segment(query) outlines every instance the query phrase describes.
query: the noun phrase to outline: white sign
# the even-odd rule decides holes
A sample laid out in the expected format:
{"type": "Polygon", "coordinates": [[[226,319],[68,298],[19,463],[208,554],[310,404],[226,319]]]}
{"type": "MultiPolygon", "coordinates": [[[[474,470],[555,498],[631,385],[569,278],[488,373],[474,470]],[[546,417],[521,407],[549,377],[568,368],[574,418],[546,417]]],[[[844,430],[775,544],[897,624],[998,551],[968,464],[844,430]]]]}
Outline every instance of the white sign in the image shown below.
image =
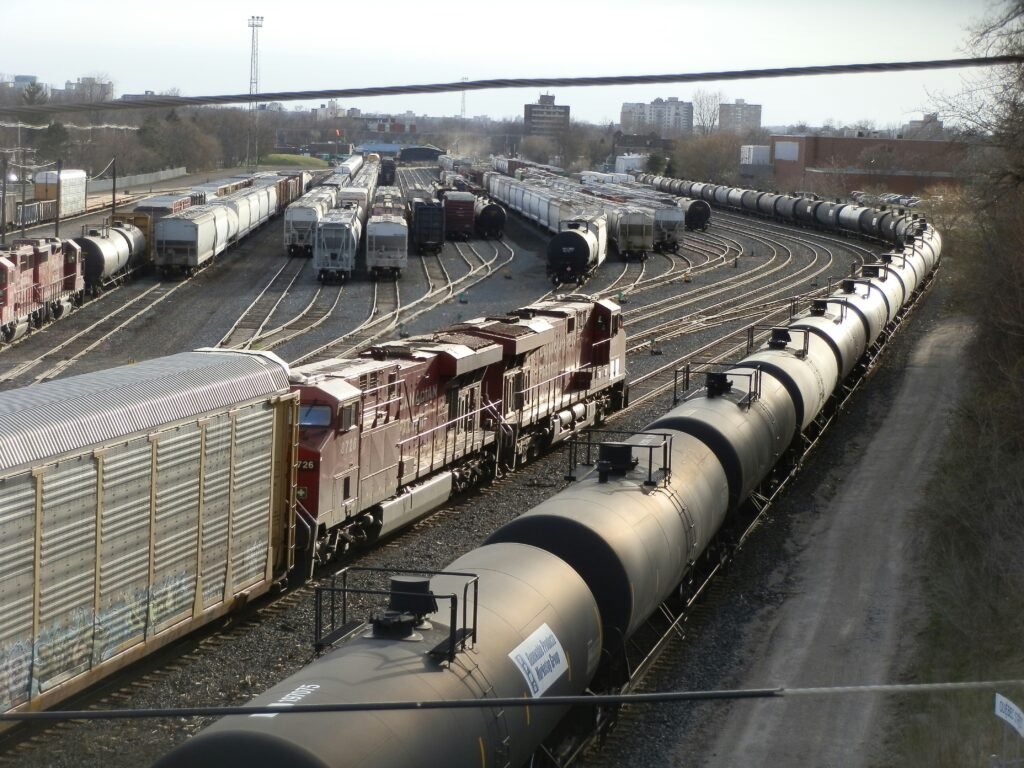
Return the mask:
{"type": "Polygon", "coordinates": [[[568,662],[558,639],[545,622],[507,656],[521,672],[529,688],[531,697],[538,697],[544,694],[568,668],[568,662]]]}
{"type": "Polygon", "coordinates": [[[1002,719],[1012,726],[1023,738],[1024,736],[1024,712],[1010,700],[997,693],[995,696],[995,712],[996,716],[1002,719]]]}

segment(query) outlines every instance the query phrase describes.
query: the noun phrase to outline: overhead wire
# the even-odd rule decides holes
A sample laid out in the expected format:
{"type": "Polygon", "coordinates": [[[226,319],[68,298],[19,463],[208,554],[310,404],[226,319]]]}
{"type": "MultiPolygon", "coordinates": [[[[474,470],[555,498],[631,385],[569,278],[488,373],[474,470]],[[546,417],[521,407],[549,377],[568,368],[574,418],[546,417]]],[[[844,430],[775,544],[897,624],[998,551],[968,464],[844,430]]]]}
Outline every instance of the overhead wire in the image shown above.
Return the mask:
{"type": "Polygon", "coordinates": [[[781,687],[700,691],[673,691],[652,693],[555,696],[535,698],[509,697],[445,700],[364,702],[341,702],[326,704],[303,704],[273,703],[268,705],[191,707],[178,708],[15,712],[0,715],[0,723],[22,721],[96,720],[164,718],[241,716],[356,712],[361,711],[391,711],[564,706],[658,705],[691,701],[762,699],[777,700],[792,698],[873,694],[878,695],[923,694],[1004,689],[1024,686],[1024,680],[1009,680],[949,682],[922,684],[888,684],[791,688],[781,687]]]}
{"type": "Polygon", "coordinates": [[[1024,55],[997,56],[917,61],[866,63],[670,74],[547,78],[502,78],[441,83],[333,89],[327,90],[231,94],[211,96],[155,96],[150,98],[97,102],[0,106],[0,115],[33,116],[76,112],[166,108],[223,104],[247,104],[255,102],[366,98],[370,97],[521,88],[582,87],[711,82],[809,76],[880,73],[1024,64],[1024,55]]]}

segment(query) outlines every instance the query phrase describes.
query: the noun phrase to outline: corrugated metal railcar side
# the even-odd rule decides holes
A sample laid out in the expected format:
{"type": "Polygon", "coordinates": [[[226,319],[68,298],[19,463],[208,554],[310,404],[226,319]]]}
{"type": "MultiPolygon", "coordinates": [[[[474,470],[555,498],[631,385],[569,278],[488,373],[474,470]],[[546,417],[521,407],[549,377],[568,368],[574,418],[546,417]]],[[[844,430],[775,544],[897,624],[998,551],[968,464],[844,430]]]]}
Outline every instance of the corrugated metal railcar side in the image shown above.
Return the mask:
{"type": "Polygon", "coordinates": [[[238,602],[264,592],[291,567],[294,538],[294,459],[297,443],[297,397],[289,392],[286,365],[271,355],[242,355],[211,350],[184,354],[8,392],[0,406],[0,585],[0,711],[46,708],[234,608],[238,602]]]}

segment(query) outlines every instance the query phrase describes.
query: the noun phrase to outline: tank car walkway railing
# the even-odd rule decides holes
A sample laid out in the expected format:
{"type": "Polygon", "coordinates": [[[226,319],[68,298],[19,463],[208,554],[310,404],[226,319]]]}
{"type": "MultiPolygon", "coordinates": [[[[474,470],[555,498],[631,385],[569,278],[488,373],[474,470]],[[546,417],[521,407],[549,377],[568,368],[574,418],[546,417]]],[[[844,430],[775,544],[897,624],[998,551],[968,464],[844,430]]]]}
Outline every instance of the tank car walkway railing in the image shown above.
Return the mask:
{"type": "MultiPolygon", "coordinates": [[[[579,465],[595,468],[598,473],[600,482],[605,482],[609,473],[627,474],[640,467],[640,473],[646,468],[646,479],[641,482],[646,487],[667,486],[671,476],[671,453],[672,435],[661,432],[634,432],[614,430],[589,430],[580,435],[572,437],[568,442],[568,469],[563,479],[572,482],[578,480],[576,469],[579,465]],[[660,450],[660,467],[655,461],[660,450]],[[644,462],[636,453],[646,455],[644,462]],[[605,440],[609,438],[625,438],[625,440],[605,440]],[[633,442],[627,438],[637,438],[633,442]]],[[[587,475],[596,470],[589,469],[587,475]]]]}
{"type": "Polygon", "coordinates": [[[450,571],[410,570],[364,567],[346,567],[332,577],[329,586],[317,586],[314,590],[314,650],[319,653],[351,637],[368,623],[361,619],[350,619],[349,597],[356,595],[377,595],[389,597],[387,611],[408,613],[410,618],[420,618],[435,611],[413,614],[410,610],[411,603],[422,603],[424,598],[448,602],[450,609],[447,639],[429,651],[429,655],[454,662],[457,652],[465,650],[467,643],[477,642],[479,578],[475,573],[450,571]],[[393,578],[390,590],[371,589],[349,586],[349,574],[392,576],[453,576],[466,579],[462,591],[460,612],[459,595],[397,590],[394,586],[401,585],[401,580],[393,578]]]}

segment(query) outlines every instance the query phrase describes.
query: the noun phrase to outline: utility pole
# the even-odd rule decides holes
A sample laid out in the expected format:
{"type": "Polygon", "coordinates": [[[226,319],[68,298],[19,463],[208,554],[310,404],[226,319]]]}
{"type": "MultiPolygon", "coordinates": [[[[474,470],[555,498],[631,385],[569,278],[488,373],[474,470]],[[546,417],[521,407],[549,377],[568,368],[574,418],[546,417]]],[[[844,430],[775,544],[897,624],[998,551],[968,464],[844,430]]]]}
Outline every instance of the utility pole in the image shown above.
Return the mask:
{"type": "Polygon", "coordinates": [[[250,86],[250,94],[253,98],[249,105],[249,138],[247,142],[246,159],[246,167],[258,165],[258,134],[257,129],[258,111],[255,96],[259,92],[258,41],[258,31],[263,26],[264,16],[251,16],[248,20],[248,27],[252,30],[251,39],[250,86]]]}

